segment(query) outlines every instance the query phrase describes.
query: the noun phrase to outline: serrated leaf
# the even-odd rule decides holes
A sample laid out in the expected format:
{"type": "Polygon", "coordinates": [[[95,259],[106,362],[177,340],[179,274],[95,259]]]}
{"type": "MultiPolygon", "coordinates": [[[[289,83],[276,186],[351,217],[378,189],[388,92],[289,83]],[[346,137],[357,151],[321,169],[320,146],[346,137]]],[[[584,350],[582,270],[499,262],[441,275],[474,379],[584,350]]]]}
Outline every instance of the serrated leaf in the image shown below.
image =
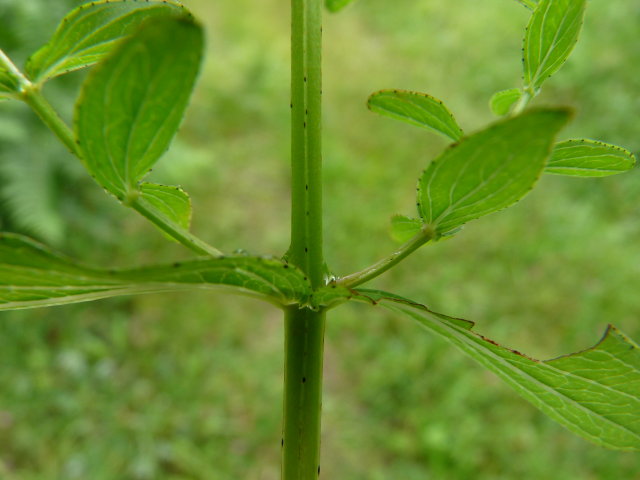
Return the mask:
{"type": "Polygon", "coordinates": [[[524,6],[530,9],[530,10],[534,10],[536,8],[537,4],[537,0],[515,0],[519,3],[524,6]]]}
{"type": "Polygon", "coordinates": [[[348,4],[352,3],[353,0],[326,0],[325,5],[328,10],[332,12],[336,12],[347,6],[348,4]]]}
{"type": "Polygon", "coordinates": [[[199,69],[203,39],[201,28],[188,18],[164,18],[148,22],[133,35],[121,42],[114,52],[92,71],[84,84],[75,112],[75,128],[84,164],[98,183],[121,200],[134,196],[139,182],[167,149],[180,124],[199,69]]]}
{"type": "Polygon", "coordinates": [[[459,319],[454,319],[431,311],[422,305],[382,292],[361,291],[353,299],[381,305],[391,310],[408,315],[427,329],[445,338],[509,384],[518,393],[550,417],[578,435],[605,447],[624,450],[640,450],[640,347],[612,326],[608,328],[603,339],[595,346],[584,351],[547,361],[540,361],[505,347],[471,330],[469,324],[461,324],[459,319]]]}
{"type": "MultiPolygon", "coordinates": [[[[147,183],[140,184],[140,191],[142,198],[146,199],[152,206],[170,220],[186,230],[189,230],[191,219],[191,201],[189,195],[179,187],[175,186],[169,186],[147,183]]],[[[172,239],[173,237],[166,235],[172,239]]]]}
{"type": "Polygon", "coordinates": [[[524,41],[523,55],[524,77],[525,85],[535,91],[539,88],[545,80],[557,71],[565,62],[571,53],[577,41],[582,25],[586,8],[586,0],[540,0],[528,24],[524,41]]]}
{"type": "Polygon", "coordinates": [[[455,141],[461,138],[463,133],[452,114],[441,100],[423,93],[401,90],[382,90],[371,95],[368,100],[368,106],[371,111],[417,126],[431,130],[455,141]]]}
{"type": "Polygon", "coordinates": [[[260,298],[281,306],[306,301],[311,293],[310,283],[301,271],[279,260],[252,256],[233,256],[192,260],[164,266],[156,266],[122,270],[104,270],[83,266],[26,237],[8,233],[0,234],[0,310],[18,309],[66,304],[117,296],[198,288],[230,288],[236,292],[260,298]]]}
{"type": "Polygon", "coordinates": [[[394,215],[391,220],[391,236],[396,242],[403,243],[415,236],[421,229],[423,224],[421,220],[401,215],[394,215]]]}
{"type": "Polygon", "coordinates": [[[26,72],[33,81],[38,83],[62,74],[80,69],[95,64],[113,49],[119,40],[135,32],[142,22],[152,18],[170,15],[184,15],[188,12],[183,6],[172,2],[150,1],[146,2],[107,0],[84,4],[70,12],[62,21],[50,41],[31,56],[26,65],[26,72]]]}
{"type": "Polygon", "coordinates": [[[513,104],[514,104],[522,97],[522,91],[517,88],[500,91],[495,93],[490,100],[490,107],[493,113],[500,116],[506,115],[510,110],[513,104]]]}
{"type": "Polygon", "coordinates": [[[635,166],[635,158],[633,154],[624,148],[609,144],[586,139],[573,139],[556,144],[554,149],[545,169],[545,173],[585,177],[602,177],[622,173],[627,171],[635,166]]]}
{"type": "Polygon", "coordinates": [[[429,165],[419,181],[418,198],[418,211],[425,223],[432,226],[437,235],[444,235],[469,221],[505,208],[516,202],[528,193],[541,175],[553,145],[556,134],[567,122],[570,115],[566,110],[532,110],[519,116],[500,121],[483,130],[464,139],[449,148],[429,165]]]}

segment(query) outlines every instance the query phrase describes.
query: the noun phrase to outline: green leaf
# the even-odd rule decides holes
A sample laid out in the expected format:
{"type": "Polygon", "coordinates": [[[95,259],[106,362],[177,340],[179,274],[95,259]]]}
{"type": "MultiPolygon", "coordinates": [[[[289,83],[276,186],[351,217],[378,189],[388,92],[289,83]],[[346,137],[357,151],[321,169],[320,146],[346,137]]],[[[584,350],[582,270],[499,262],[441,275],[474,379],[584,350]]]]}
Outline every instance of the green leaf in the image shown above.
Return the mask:
{"type": "Polygon", "coordinates": [[[603,339],[595,346],[584,351],[547,361],[540,361],[505,347],[471,330],[473,324],[436,313],[421,305],[384,292],[359,291],[352,299],[381,305],[388,309],[408,315],[427,329],[445,338],[509,384],[518,393],[550,417],[578,435],[605,447],[624,450],[640,450],[640,347],[612,326],[608,328],[603,339]]]}
{"type": "Polygon", "coordinates": [[[397,119],[413,125],[428,129],[436,132],[455,141],[461,138],[463,133],[452,114],[441,101],[427,94],[402,90],[382,90],[371,95],[368,100],[368,106],[371,111],[397,119]]]}
{"type": "Polygon", "coordinates": [[[586,139],[575,139],[558,143],[555,147],[545,169],[545,173],[585,177],[602,177],[626,172],[635,166],[635,158],[633,154],[624,148],[609,144],[586,139]]]}
{"type": "Polygon", "coordinates": [[[586,0],[541,0],[533,13],[527,28],[524,43],[523,56],[524,80],[527,87],[537,91],[545,80],[557,71],[565,62],[571,53],[577,41],[583,22],[586,6],[586,0]]]}
{"type": "Polygon", "coordinates": [[[394,215],[391,220],[391,237],[396,241],[400,243],[404,243],[419,233],[423,225],[422,221],[420,219],[416,219],[401,215],[394,215]]]}
{"type": "Polygon", "coordinates": [[[490,100],[490,107],[493,113],[500,116],[506,115],[510,110],[513,104],[514,104],[522,97],[522,91],[517,88],[500,91],[495,93],[490,100]]]}
{"type": "MultiPolygon", "coordinates": [[[[162,213],[165,218],[169,219],[187,231],[190,227],[191,217],[191,201],[189,195],[179,187],[175,186],[168,186],[148,183],[144,183],[140,185],[141,196],[145,199],[158,211],[162,213]]],[[[168,238],[174,239],[168,235],[168,238]]]]}
{"type": "Polygon", "coordinates": [[[149,293],[198,288],[231,288],[234,292],[260,298],[280,306],[306,301],[311,293],[310,283],[300,270],[279,260],[261,257],[239,256],[199,259],[163,266],[157,266],[123,270],[103,270],[83,266],[26,237],[6,233],[0,235],[0,310],[18,309],[66,304],[130,294],[149,293]]]}
{"type": "Polygon", "coordinates": [[[532,110],[519,116],[503,120],[475,134],[465,138],[449,148],[428,166],[419,181],[418,198],[418,210],[425,223],[432,226],[437,235],[444,235],[469,221],[510,206],[524,196],[534,185],[543,171],[557,133],[567,122],[570,115],[566,110],[532,110]]]}
{"type": "Polygon", "coordinates": [[[180,124],[199,69],[203,39],[201,28],[188,18],[165,18],[148,22],[136,33],[120,43],[116,50],[91,72],[84,84],[75,112],[75,128],[84,164],[98,183],[121,200],[126,201],[137,196],[138,184],[168,147],[180,124]]]}
{"type": "Polygon", "coordinates": [[[142,22],[151,18],[170,15],[184,15],[188,12],[178,3],[155,1],[148,2],[126,1],[115,1],[111,0],[87,3],[71,11],[61,22],[49,43],[42,47],[29,58],[26,65],[26,72],[33,81],[38,83],[62,74],[95,64],[114,48],[118,41],[136,31],[142,22]]]}
{"type": "Polygon", "coordinates": [[[352,2],[354,0],[326,0],[325,5],[328,10],[332,12],[336,12],[340,10],[352,2]]]}
{"type": "Polygon", "coordinates": [[[530,9],[531,10],[535,10],[535,9],[537,5],[537,0],[515,0],[519,3],[524,6],[530,9]]]}

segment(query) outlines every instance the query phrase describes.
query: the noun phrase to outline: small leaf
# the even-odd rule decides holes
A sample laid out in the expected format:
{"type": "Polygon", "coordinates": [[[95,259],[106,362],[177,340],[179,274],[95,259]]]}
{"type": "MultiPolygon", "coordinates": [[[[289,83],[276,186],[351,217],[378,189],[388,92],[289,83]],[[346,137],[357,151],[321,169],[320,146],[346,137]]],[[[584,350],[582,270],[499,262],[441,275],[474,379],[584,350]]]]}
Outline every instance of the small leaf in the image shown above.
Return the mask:
{"type": "Polygon", "coordinates": [[[203,41],[201,28],[186,18],[164,18],[148,22],[135,34],[120,43],[116,50],[91,72],[84,84],[75,112],[75,128],[85,166],[100,185],[123,201],[136,196],[139,182],[167,149],[180,124],[199,69],[203,41]]]}
{"type": "MultiPolygon", "coordinates": [[[[179,187],[145,183],[140,185],[141,196],[149,202],[155,209],[163,214],[165,218],[169,219],[184,229],[189,230],[191,219],[191,201],[189,195],[179,187]]],[[[174,240],[172,236],[167,235],[168,238],[174,240]]]]}
{"type": "Polygon", "coordinates": [[[586,0],[540,0],[531,18],[526,31],[523,53],[524,79],[526,86],[534,90],[538,90],[544,81],[558,70],[565,62],[571,53],[577,41],[582,25],[586,8],[586,0]]]}
{"type": "Polygon", "coordinates": [[[326,8],[330,11],[335,13],[342,9],[353,1],[354,0],[326,0],[325,3],[326,8]]]}
{"type": "Polygon", "coordinates": [[[558,143],[555,147],[545,169],[545,173],[585,177],[602,177],[622,173],[627,171],[635,166],[635,158],[633,154],[624,148],[613,145],[586,139],[575,139],[558,143]]]}
{"type": "Polygon", "coordinates": [[[531,10],[535,10],[535,9],[537,5],[537,0],[515,0],[519,3],[524,6],[530,9],[531,10]]]}
{"type": "Polygon", "coordinates": [[[18,92],[20,87],[18,82],[12,74],[2,67],[0,67],[0,97],[9,96],[4,94],[12,94],[18,92]]]}
{"type": "Polygon", "coordinates": [[[80,265],[34,241],[19,235],[5,233],[0,235],[0,310],[19,309],[66,304],[124,295],[170,291],[198,288],[229,288],[238,293],[260,298],[280,306],[306,301],[312,291],[309,282],[300,270],[279,260],[245,255],[191,260],[164,266],[155,266],[124,270],[101,270],[80,265]]]}
{"type": "Polygon", "coordinates": [[[490,107],[493,113],[499,116],[506,115],[510,110],[513,104],[514,104],[522,97],[522,92],[519,88],[514,88],[497,92],[493,95],[490,101],[490,107]]]}
{"type": "Polygon", "coordinates": [[[427,94],[402,90],[382,90],[371,95],[368,100],[368,106],[371,111],[400,120],[413,125],[429,129],[445,136],[455,141],[461,138],[463,133],[452,114],[441,101],[427,94]]]}
{"type": "Polygon", "coordinates": [[[431,225],[438,235],[446,234],[469,221],[510,206],[528,193],[540,176],[551,151],[554,139],[559,130],[567,123],[570,115],[566,110],[532,110],[521,115],[498,122],[486,129],[464,139],[449,148],[428,166],[419,181],[418,210],[425,223],[431,225]]]}
{"type": "Polygon", "coordinates": [[[596,346],[581,352],[547,361],[540,361],[504,347],[470,329],[473,324],[436,313],[417,303],[383,292],[361,291],[352,299],[381,305],[390,310],[408,315],[427,329],[443,337],[508,383],[515,391],[550,417],[578,435],[605,447],[623,450],[640,450],[640,347],[610,325],[604,337],[596,346]]]}
{"type": "Polygon", "coordinates": [[[391,237],[396,241],[400,243],[406,242],[420,232],[423,224],[420,219],[416,219],[401,215],[394,215],[391,220],[391,237]]]}
{"type": "Polygon", "coordinates": [[[188,12],[178,3],[155,1],[139,2],[106,0],[84,4],[70,12],[61,22],[49,43],[41,48],[28,59],[26,66],[26,72],[33,81],[38,83],[62,74],[95,64],[114,48],[118,41],[136,31],[142,22],[155,17],[171,15],[184,15],[188,12]]]}

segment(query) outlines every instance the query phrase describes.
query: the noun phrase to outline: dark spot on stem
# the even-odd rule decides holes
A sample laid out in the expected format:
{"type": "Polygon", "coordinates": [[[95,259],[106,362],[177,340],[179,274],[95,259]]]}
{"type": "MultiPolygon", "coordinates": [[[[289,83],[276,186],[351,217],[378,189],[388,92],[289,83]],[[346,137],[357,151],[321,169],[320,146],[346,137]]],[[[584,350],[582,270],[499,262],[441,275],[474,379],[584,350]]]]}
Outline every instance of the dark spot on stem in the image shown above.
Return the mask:
{"type": "Polygon", "coordinates": [[[306,377],[302,377],[302,383],[306,383],[306,377]]]}

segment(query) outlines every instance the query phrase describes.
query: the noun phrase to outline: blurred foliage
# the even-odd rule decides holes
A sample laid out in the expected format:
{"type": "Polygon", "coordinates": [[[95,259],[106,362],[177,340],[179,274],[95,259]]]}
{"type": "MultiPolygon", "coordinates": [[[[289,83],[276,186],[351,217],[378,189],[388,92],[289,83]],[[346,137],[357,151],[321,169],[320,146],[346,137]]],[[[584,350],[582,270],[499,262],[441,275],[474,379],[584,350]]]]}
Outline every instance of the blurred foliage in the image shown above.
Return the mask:
{"type": "MultiPolygon", "coordinates": [[[[195,293],[152,296],[6,314],[0,323],[0,477],[10,480],[279,479],[282,344],[281,313],[250,300],[195,293]]],[[[333,312],[327,328],[322,477],[378,480],[444,478],[448,480],[633,479],[640,470],[638,455],[603,450],[572,436],[516,396],[496,378],[412,324],[373,309],[350,305],[333,312]]],[[[415,179],[446,143],[432,134],[367,112],[367,95],[383,87],[422,90],[444,100],[468,132],[493,120],[487,103],[493,92],[519,85],[521,37],[529,12],[512,0],[413,1],[404,8],[390,8],[386,0],[367,0],[325,19],[325,132],[327,259],[338,275],[358,269],[387,254],[395,246],[388,235],[389,218],[396,213],[413,214],[415,179]]],[[[429,246],[374,283],[428,303],[432,308],[477,321],[477,331],[533,356],[549,358],[594,344],[610,321],[638,340],[640,307],[640,169],[607,179],[543,178],[537,189],[516,207],[468,226],[452,240],[429,246]]],[[[289,11],[287,2],[271,0],[223,2],[185,1],[208,28],[208,58],[180,138],[152,175],[158,182],[183,184],[194,198],[194,231],[226,251],[241,247],[253,252],[281,254],[288,244],[289,11]]],[[[27,231],[86,261],[106,266],[166,260],[188,255],[98,189],[22,104],[0,103],[0,164],[3,229],[27,231]],[[34,219],[19,224],[25,210],[34,219]]],[[[538,104],[562,104],[576,107],[576,120],[564,135],[592,137],[640,152],[638,79],[640,4],[628,2],[590,2],[583,36],[568,64],[547,83],[538,104]]],[[[73,0],[0,0],[0,46],[21,65],[28,54],[44,43],[73,0]]],[[[55,80],[45,93],[69,116],[81,74],[55,80]]]]}

